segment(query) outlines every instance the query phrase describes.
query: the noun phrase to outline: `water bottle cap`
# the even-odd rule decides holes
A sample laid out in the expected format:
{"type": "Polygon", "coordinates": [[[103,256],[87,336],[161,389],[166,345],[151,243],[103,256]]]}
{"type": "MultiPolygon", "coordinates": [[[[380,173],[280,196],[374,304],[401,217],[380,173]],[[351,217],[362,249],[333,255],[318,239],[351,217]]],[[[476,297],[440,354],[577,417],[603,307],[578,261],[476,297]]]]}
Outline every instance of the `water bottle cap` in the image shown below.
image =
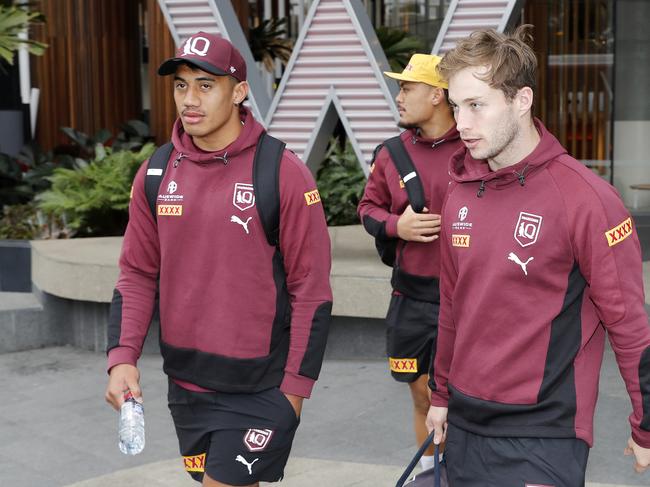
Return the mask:
{"type": "Polygon", "coordinates": [[[124,393],[124,400],[126,401],[134,398],[132,392],[129,390],[124,393]]]}

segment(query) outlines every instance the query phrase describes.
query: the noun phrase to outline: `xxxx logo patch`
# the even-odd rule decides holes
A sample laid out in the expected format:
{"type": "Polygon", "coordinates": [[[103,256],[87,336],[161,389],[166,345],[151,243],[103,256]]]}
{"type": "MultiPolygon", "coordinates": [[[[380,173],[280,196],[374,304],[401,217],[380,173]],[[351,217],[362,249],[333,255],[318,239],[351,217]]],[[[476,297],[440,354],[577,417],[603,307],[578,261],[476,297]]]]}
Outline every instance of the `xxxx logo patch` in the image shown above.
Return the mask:
{"type": "Polygon", "coordinates": [[[186,471],[191,472],[204,472],[205,466],[205,459],[206,455],[205,453],[193,456],[183,456],[184,467],[186,471]]]}
{"type": "Polygon", "coordinates": [[[321,201],[320,195],[317,189],[316,189],[309,192],[304,193],[305,198],[307,205],[310,205],[315,204],[321,201]]]}
{"type": "Polygon", "coordinates": [[[633,233],[633,229],[632,222],[631,218],[628,218],[619,225],[605,232],[609,247],[616,245],[625,239],[633,233]]]}
{"type": "Polygon", "coordinates": [[[157,205],[157,214],[160,216],[181,216],[183,208],[182,205],[157,205]]]}
{"type": "Polygon", "coordinates": [[[393,372],[402,373],[412,373],[417,372],[417,358],[395,358],[389,357],[390,370],[393,372]]]}
{"type": "Polygon", "coordinates": [[[452,235],[452,246],[457,247],[469,247],[470,245],[470,235],[452,235]]]}

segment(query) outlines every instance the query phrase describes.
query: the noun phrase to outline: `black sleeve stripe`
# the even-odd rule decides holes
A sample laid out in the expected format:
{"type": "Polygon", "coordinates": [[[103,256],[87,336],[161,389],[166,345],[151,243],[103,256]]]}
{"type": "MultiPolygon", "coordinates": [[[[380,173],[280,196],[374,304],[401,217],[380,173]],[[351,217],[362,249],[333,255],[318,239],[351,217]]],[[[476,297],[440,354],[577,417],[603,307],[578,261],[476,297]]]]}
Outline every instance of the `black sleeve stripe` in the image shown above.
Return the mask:
{"type": "Polygon", "coordinates": [[[332,302],[324,302],[315,310],[307,346],[299,371],[299,375],[316,380],[319,375],[324,356],[331,320],[332,302]]]}
{"type": "Polygon", "coordinates": [[[362,222],[365,229],[369,234],[376,238],[384,240],[388,239],[386,232],[386,222],[381,222],[376,220],[369,216],[364,216],[362,222]]]}
{"type": "Polygon", "coordinates": [[[112,349],[118,347],[121,335],[122,309],[123,300],[120,291],[115,288],[110,306],[107,331],[107,353],[112,349]]]}
{"type": "Polygon", "coordinates": [[[642,420],[640,424],[640,428],[646,431],[650,431],[650,346],[648,346],[641,355],[641,358],[639,364],[639,377],[641,396],[642,397],[643,415],[642,420]]]}

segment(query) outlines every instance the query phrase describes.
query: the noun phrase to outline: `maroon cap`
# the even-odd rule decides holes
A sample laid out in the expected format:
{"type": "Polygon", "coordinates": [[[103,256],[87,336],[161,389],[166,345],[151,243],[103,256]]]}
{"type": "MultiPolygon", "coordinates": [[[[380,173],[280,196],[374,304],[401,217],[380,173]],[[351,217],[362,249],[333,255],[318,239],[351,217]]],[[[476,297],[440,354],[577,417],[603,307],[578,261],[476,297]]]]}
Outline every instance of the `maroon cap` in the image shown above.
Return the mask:
{"type": "Polygon", "coordinates": [[[187,39],[177,52],[176,56],[163,62],[158,69],[158,75],[165,75],[174,74],[179,64],[187,63],[205,71],[217,75],[229,75],[240,81],[246,81],[246,64],[240,53],[230,42],[219,35],[199,32],[187,39]]]}

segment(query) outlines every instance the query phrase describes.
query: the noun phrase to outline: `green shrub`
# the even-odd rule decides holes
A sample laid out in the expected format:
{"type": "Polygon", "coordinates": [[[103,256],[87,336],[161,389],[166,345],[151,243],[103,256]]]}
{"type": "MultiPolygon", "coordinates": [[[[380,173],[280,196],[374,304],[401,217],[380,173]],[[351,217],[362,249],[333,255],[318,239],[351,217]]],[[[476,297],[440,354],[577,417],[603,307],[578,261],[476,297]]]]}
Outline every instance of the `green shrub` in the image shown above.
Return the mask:
{"type": "Polygon", "coordinates": [[[126,227],[131,184],[139,165],[153,153],[155,146],[149,142],[139,152],[119,151],[113,152],[111,148],[104,148],[97,150],[95,159],[87,165],[76,169],[56,168],[49,179],[52,188],[36,196],[38,207],[47,215],[62,219],[72,235],[79,236],[102,236],[121,235],[126,227]]]}
{"type": "Polygon", "coordinates": [[[326,215],[327,224],[332,226],[358,224],[359,220],[356,209],[365,187],[366,179],[349,139],[343,148],[334,137],[330,143],[323,162],[317,174],[317,183],[326,215]]]}

